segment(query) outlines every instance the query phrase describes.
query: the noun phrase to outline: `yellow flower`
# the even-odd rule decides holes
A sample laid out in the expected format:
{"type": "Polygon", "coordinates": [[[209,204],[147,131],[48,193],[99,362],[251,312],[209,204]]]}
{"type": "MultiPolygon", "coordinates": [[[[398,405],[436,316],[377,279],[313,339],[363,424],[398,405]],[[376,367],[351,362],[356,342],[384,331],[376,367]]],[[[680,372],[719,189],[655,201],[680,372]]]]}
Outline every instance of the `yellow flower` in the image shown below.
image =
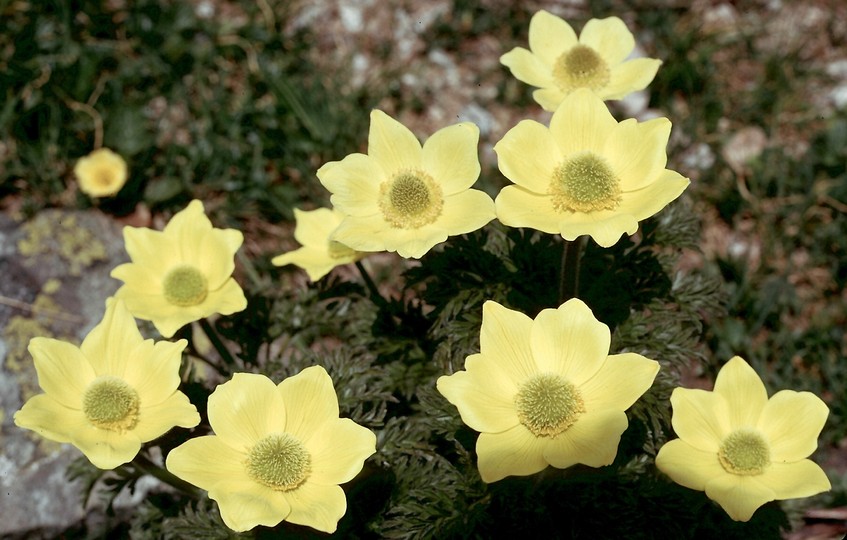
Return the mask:
{"type": "Polygon", "coordinates": [[[296,224],[294,235],[295,239],[302,244],[301,248],[275,257],[271,260],[272,264],[279,266],[294,264],[306,270],[311,281],[318,281],[331,271],[334,267],[355,262],[366,255],[332,239],[332,234],[343,220],[344,215],[334,209],[320,208],[312,211],[302,211],[298,209],[294,209],[296,224]]]}
{"type": "Polygon", "coordinates": [[[507,132],[495,146],[500,171],[516,185],[503,188],[495,200],[497,216],[503,224],[514,227],[529,227],[549,233],[559,233],[568,241],[587,233],[602,247],[613,246],[623,234],[635,234],[639,221],[655,214],[680,195],[690,182],[675,171],[666,169],[666,146],[672,124],[664,117],[640,123],[632,119],[617,123],[602,101],[587,90],[578,90],[567,97],[551,118],[549,129],[535,121],[525,120],[507,132]]]}
{"type": "Polygon", "coordinates": [[[367,155],[356,153],[349,155],[341,161],[327,163],[317,171],[318,178],[332,194],[331,203],[346,216],[333,235],[335,240],[358,251],[395,251],[404,257],[420,258],[435,245],[445,241],[447,237],[477,230],[494,218],[494,208],[490,197],[481,191],[469,189],[479,176],[480,168],[477,153],[479,130],[474,124],[466,122],[443,128],[431,136],[423,146],[407,128],[381,111],[373,110],[371,116],[367,155]]]}
{"type": "Polygon", "coordinates": [[[818,397],[808,392],[779,391],[769,399],[764,385],[753,369],[741,357],[733,357],[719,372],[712,392],[696,389],[675,388],[671,397],[673,409],[672,425],[679,438],[670,441],[661,448],[656,458],[657,467],[679,484],[694,490],[704,491],[709,498],[715,501],[736,521],[748,521],[759,506],[769,501],[810,496],[830,489],[831,485],[822,469],[807,458],[817,447],[817,438],[828,416],[828,408],[818,397]]]}
{"type": "Polygon", "coordinates": [[[94,465],[102,469],[112,469],[133,459],[139,451],[142,443],[158,438],[174,426],[193,427],[201,421],[197,411],[184,394],[178,391],[181,354],[187,342],[156,342],[143,339],[132,316],[120,300],[109,299],[103,319],[86,337],[80,347],[59,340],[37,337],[31,340],[29,347],[43,393],[30,398],[14,416],[15,425],[32,430],[45,438],[62,443],[70,443],[79,448],[94,465]]]}
{"type": "Polygon", "coordinates": [[[233,229],[215,229],[205,214],[202,202],[194,199],[185,209],[175,215],[161,232],[145,228],[124,227],[123,231],[126,248],[132,262],[120,265],[112,270],[111,276],[124,282],[115,295],[124,300],[132,314],[140,319],[151,320],[163,337],[170,337],[185,324],[217,313],[227,315],[243,310],[246,306],[246,299],[242,290],[231,276],[234,269],[234,255],[243,241],[242,233],[233,229]]]}
{"type": "Polygon", "coordinates": [[[128,174],[127,164],[121,156],[106,148],[101,148],[93,151],[88,155],[79,159],[74,168],[74,173],[83,192],[92,197],[101,197],[112,196],[119,192],[127,180],[128,174]]]}
{"type": "Polygon", "coordinates": [[[644,89],[653,79],[662,62],[656,59],[640,58],[624,61],[634,49],[635,43],[633,36],[620,18],[590,19],[584,27],[578,39],[574,31],[566,21],[543,10],[534,14],[530,22],[529,33],[529,50],[518,47],[500,57],[501,63],[509,68],[516,78],[540,89],[533,92],[533,97],[545,110],[554,111],[568,94],[579,88],[591,89],[600,99],[609,100],[621,99],[629,93],[644,89]]]}
{"type": "Polygon", "coordinates": [[[230,381],[219,386],[208,399],[208,419],[216,435],[194,438],[171,451],[167,457],[166,466],[175,475],[209,492],[209,497],[217,501],[224,523],[234,531],[246,531],[258,525],[275,526],[283,520],[332,533],[346,510],[346,498],[340,484],[350,481],[361,471],[365,460],[375,452],[376,437],[372,432],[348,419],[340,419],[337,398],[330,377],[321,366],[312,366],[276,385],[264,375],[236,373],[230,381]]]}
{"type": "Polygon", "coordinates": [[[609,355],[610,332],[607,326],[595,319],[590,309],[579,299],[571,299],[557,309],[543,309],[534,320],[519,312],[510,310],[492,301],[484,303],[479,353],[467,357],[464,371],[438,378],[437,389],[457,408],[465,424],[481,433],[477,441],[478,466],[482,480],[489,483],[511,475],[531,475],[547,467],[565,468],[579,463],[594,467],[612,464],[620,438],[629,424],[625,412],[651,385],[659,369],[658,363],[635,353],[609,355]]]}

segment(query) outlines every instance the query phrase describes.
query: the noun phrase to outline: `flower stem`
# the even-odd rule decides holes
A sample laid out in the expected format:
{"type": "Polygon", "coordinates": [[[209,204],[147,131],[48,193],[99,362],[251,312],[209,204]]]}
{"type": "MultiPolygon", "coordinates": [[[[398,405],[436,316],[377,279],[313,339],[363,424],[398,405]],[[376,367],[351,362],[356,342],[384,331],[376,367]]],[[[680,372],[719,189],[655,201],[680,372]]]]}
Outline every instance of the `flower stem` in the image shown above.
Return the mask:
{"type": "Polygon", "coordinates": [[[140,453],[135,456],[131,463],[140,471],[150,475],[184,493],[194,498],[199,498],[200,492],[195,486],[179,478],[163,467],[157,464],[144,455],[140,453]]]}
{"type": "Polygon", "coordinates": [[[235,366],[235,359],[220,338],[216,331],[206,318],[201,318],[199,321],[201,327],[206,334],[212,344],[221,357],[228,366],[235,366]]]}
{"type": "Polygon", "coordinates": [[[559,295],[559,302],[563,303],[572,298],[576,298],[578,294],[580,265],[582,252],[586,238],[585,236],[580,236],[572,241],[564,240],[560,272],[559,295]]]}
{"type": "Polygon", "coordinates": [[[378,307],[386,309],[390,308],[388,301],[382,296],[373,280],[372,279],[369,274],[360,261],[356,261],[355,264],[361,275],[370,294],[371,299],[378,307]]]}

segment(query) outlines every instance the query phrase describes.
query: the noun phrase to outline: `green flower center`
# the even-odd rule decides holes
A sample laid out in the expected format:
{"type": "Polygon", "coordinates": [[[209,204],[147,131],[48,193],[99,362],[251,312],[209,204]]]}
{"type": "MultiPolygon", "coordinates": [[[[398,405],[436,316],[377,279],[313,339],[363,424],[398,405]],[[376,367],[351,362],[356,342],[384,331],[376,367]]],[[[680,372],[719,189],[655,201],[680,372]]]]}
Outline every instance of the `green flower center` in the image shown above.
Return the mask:
{"type": "Polygon", "coordinates": [[[558,375],[550,374],[539,374],[522,385],[515,399],[516,408],[519,421],[531,432],[538,437],[554,437],[568,429],[586,409],[580,393],[576,387],[558,375]]]}
{"type": "Polygon", "coordinates": [[[621,192],[618,179],[605,159],[591,152],[583,152],[568,159],[555,170],[550,184],[549,193],[552,198],[553,205],[556,210],[585,213],[602,210],[614,210],[619,205],[621,198],[621,192]]]}
{"type": "Polygon", "coordinates": [[[164,279],[163,286],[163,291],[165,299],[171,304],[182,307],[194,306],[204,301],[208,293],[207,282],[205,276],[193,266],[183,265],[175,268],[168,272],[164,279]]]}
{"type": "Polygon", "coordinates": [[[123,431],[132,429],[136,426],[139,416],[140,399],[137,392],[122,379],[110,376],[101,376],[94,380],[83,393],[82,410],[84,415],[89,422],[99,428],[111,431],[123,431]]]}
{"type": "Polygon", "coordinates": [[[345,259],[350,258],[354,256],[356,252],[355,250],[339,242],[332,240],[330,240],[328,244],[328,253],[331,259],[345,259]]]}
{"type": "Polygon", "coordinates": [[[406,229],[416,229],[435,221],[441,213],[443,205],[443,195],[441,189],[429,175],[421,171],[402,170],[380,186],[380,193],[379,206],[386,221],[394,227],[406,229]]]}
{"type": "Polygon", "coordinates": [[[269,435],[263,438],[250,449],[246,464],[247,473],[257,482],[278,491],[287,491],[297,488],[305,481],[311,470],[311,458],[309,453],[298,440],[286,433],[269,435]]]}
{"type": "Polygon", "coordinates": [[[747,429],[739,429],[729,434],[722,442],[718,454],[719,461],[726,471],[737,475],[760,475],[770,463],[770,452],[768,443],[758,431],[747,429]]]}
{"type": "Polygon", "coordinates": [[[606,86],[610,79],[610,70],[605,60],[592,48],[584,45],[578,44],[558,57],[553,66],[553,77],[558,87],[566,93],[581,87],[597,90],[606,86]]]}

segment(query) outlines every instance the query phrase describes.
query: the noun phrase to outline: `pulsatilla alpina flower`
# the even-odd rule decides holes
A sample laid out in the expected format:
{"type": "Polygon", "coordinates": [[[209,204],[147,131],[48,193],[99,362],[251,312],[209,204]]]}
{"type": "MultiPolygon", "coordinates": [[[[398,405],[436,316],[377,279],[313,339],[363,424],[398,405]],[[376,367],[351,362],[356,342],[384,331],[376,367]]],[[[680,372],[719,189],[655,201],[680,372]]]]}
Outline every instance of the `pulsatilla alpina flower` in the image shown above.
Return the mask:
{"type": "Polygon", "coordinates": [[[318,281],[337,266],[355,262],[367,254],[352,249],[334,240],[331,235],[342,221],[344,216],[335,209],[320,208],[312,211],[305,211],[294,209],[296,224],[294,234],[295,239],[302,244],[301,248],[275,257],[271,260],[272,264],[279,266],[290,264],[294,264],[304,269],[312,281],[318,281]]]}
{"type": "Polygon", "coordinates": [[[177,476],[208,491],[209,497],[217,501],[224,523],[234,531],[246,531],[258,525],[275,526],[283,520],[328,532],[336,531],[337,523],[346,511],[346,498],[340,484],[350,481],[361,471],[365,460],[375,452],[376,437],[372,432],[348,419],[340,419],[337,398],[330,377],[321,366],[312,366],[276,385],[264,375],[236,373],[230,381],[219,386],[208,399],[208,416],[215,435],[194,438],[171,451],[166,460],[166,467],[177,476]]]}
{"type": "Polygon", "coordinates": [[[181,354],[186,345],[186,341],[156,343],[142,338],[133,318],[121,301],[109,299],[103,320],[86,336],[80,347],[58,340],[38,337],[31,340],[29,349],[34,361],[39,383],[44,392],[29,399],[13,418],[17,426],[34,431],[48,440],[72,444],[81,450],[94,465],[102,469],[112,469],[133,459],[143,443],[157,438],[175,426],[192,427],[199,423],[200,417],[185,395],[178,391],[181,354]]]}
{"type": "Polygon", "coordinates": [[[114,195],[120,191],[128,178],[128,166],[121,156],[106,148],[100,148],[79,159],[75,165],[74,170],[81,191],[92,197],[105,197],[114,195]]]}
{"type": "Polygon", "coordinates": [[[111,276],[124,282],[115,295],[125,301],[130,312],[138,318],[151,321],[164,337],[171,337],[179,328],[188,323],[216,313],[227,315],[243,310],[246,306],[246,299],[242,290],[231,276],[234,269],[234,255],[243,241],[242,232],[232,229],[215,229],[205,214],[203,204],[195,199],[183,210],[175,215],[161,232],[145,228],[125,227],[123,231],[126,248],[132,262],[120,265],[112,270],[111,276]]]}
{"type": "Polygon", "coordinates": [[[495,146],[500,171],[516,185],[504,187],[495,200],[498,219],[507,226],[528,227],[550,233],[558,233],[570,241],[581,235],[589,235],[602,247],[611,247],[625,234],[635,234],[639,221],[655,214],[680,195],[690,182],[675,171],[666,169],[666,146],[672,124],[664,117],[640,123],[632,119],[617,123],[603,102],[588,90],[578,90],[567,97],[551,118],[549,129],[534,121],[524,120],[507,132],[495,146]]]}
{"type": "Polygon", "coordinates": [[[480,172],[477,150],[479,131],[476,125],[466,122],[443,128],[431,136],[422,146],[410,130],[380,110],[373,110],[371,116],[367,155],[354,153],[340,161],[327,163],[317,171],[318,178],[332,194],[331,203],[346,216],[333,235],[334,240],[359,251],[395,251],[404,257],[420,258],[435,245],[451,236],[476,231],[495,217],[492,200],[482,191],[470,189],[480,172]]]}
{"type": "Polygon", "coordinates": [[[719,372],[712,392],[696,389],[675,388],[671,397],[673,409],[672,425],[679,438],[670,441],[661,448],[656,458],[657,467],[680,485],[705,492],[708,497],[717,502],[735,521],[748,521],[759,507],[769,501],[810,496],[830,489],[831,485],[823,470],[808,458],[817,448],[817,439],[828,415],[828,407],[816,396],[808,392],[780,391],[768,398],[766,389],[755,371],[740,357],[734,357],[719,372]]]}
{"type": "Polygon", "coordinates": [[[534,99],[546,110],[554,111],[566,96],[577,89],[586,88],[592,91],[603,100],[621,99],[632,92],[644,89],[653,79],[661,64],[660,60],[648,58],[625,59],[633,52],[635,44],[633,36],[620,18],[589,19],[578,38],[567,22],[543,10],[533,15],[529,29],[529,50],[518,47],[500,57],[501,63],[509,68],[516,78],[540,89],[533,92],[534,99]]]}
{"type": "Polygon", "coordinates": [[[634,353],[609,355],[610,332],[607,326],[595,319],[590,309],[579,299],[571,299],[557,309],[543,309],[534,320],[519,312],[510,310],[492,301],[484,303],[479,354],[468,356],[464,371],[438,378],[437,389],[458,409],[463,421],[480,433],[476,446],[481,480],[491,483],[510,475],[531,475],[547,467],[565,468],[579,463],[594,467],[611,464],[615,458],[619,441],[628,424],[625,412],[651,385],[659,369],[658,363],[634,353]]]}

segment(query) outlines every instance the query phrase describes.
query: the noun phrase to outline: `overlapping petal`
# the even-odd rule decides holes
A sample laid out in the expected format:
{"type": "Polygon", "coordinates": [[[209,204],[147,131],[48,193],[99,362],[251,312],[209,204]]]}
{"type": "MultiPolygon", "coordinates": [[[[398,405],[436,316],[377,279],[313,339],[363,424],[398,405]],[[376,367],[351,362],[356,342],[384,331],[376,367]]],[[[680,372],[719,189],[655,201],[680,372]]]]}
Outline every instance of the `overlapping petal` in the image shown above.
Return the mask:
{"type": "Polygon", "coordinates": [[[205,214],[202,202],[194,199],[183,211],[176,213],[161,232],[140,228],[124,227],[125,243],[132,262],[115,267],[110,275],[125,282],[116,293],[116,297],[124,300],[133,316],[151,321],[163,336],[170,337],[185,324],[216,313],[227,315],[244,309],[247,305],[244,293],[231,276],[234,269],[234,256],[243,241],[242,233],[233,229],[215,229],[205,214]],[[189,296],[187,304],[171,300],[166,294],[169,273],[178,268],[186,268],[198,273],[206,293],[189,296]]]}
{"type": "Polygon", "coordinates": [[[481,433],[477,441],[478,466],[481,478],[484,482],[491,483],[512,475],[521,476],[531,475],[544,469],[548,464],[543,455],[544,441],[534,436],[523,425],[518,425],[501,433],[481,433]]]}
{"type": "Polygon", "coordinates": [[[654,78],[661,61],[647,58],[626,59],[636,47],[634,37],[622,20],[617,17],[589,20],[578,37],[567,22],[541,9],[534,14],[529,25],[529,50],[517,46],[499,58],[518,80],[539,88],[532,96],[546,111],[555,111],[570,92],[587,87],[602,99],[621,99],[630,93],[644,89],[654,78]],[[592,56],[598,60],[597,76],[582,80],[583,87],[574,81],[581,79],[578,74],[568,72],[568,56],[577,45],[589,51],[592,56]]]}
{"type": "Polygon", "coordinates": [[[718,503],[736,521],[748,521],[759,507],[769,501],[809,496],[831,489],[830,483],[820,466],[804,458],[816,450],[816,440],[828,413],[826,405],[817,397],[807,392],[781,391],[769,399],[761,379],[742,358],[734,357],[722,367],[717,377],[714,392],[676,388],[671,397],[673,408],[672,424],[679,438],[664,444],[656,458],[656,465],[676,482],[691,489],[704,490],[707,496],[718,503]]]}
{"type": "Polygon", "coordinates": [[[81,348],[54,339],[34,338],[29,347],[44,394],[33,395],[15,415],[14,420],[18,426],[35,431],[47,439],[75,444],[96,467],[112,469],[133,459],[140,449],[142,443],[160,436],[175,426],[194,427],[201,420],[195,408],[178,389],[181,354],[186,342],[154,344],[152,340],[143,341],[134,321],[121,301],[109,298],[102,321],[84,339],[81,348]],[[128,408],[117,410],[119,417],[108,417],[116,412],[114,403],[109,400],[99,402],[103,384],[110,385],[132,403],[128,408]],[[97,411],[106,412],[105,420],[97,411]]]}
{"type": "Polygon", "coordinates": [[[326,164],[317,172],[321,182],[332,193],[331,201],[345,217],[332,234],[332,239],[352,249],[363,252],[388,251],[409,258],[420,258],[436,245],[445,241],[448,237],[471,232],[483,226],[495,217],[493,201],[483,191],[469,189],[479,176],[480,168],[477,152],[479,129],[473,123],[463,122],[437,130],[422,146],[409,129],[383,112],[375,109],[371,114],[368,155],[352,154],[341,161],[326,164]]]}
{"type": "Polygon", "coordinates": [[[542,310],[534,320],[517,311],[510,310],[493,301],[484,303],[480,339],[480,353],[467,356],[464,370],[439,378],[436,385],[439,392],[456,407],[465,424],[480,432],[476,447],[480,476],[484,482],[493,482],[511,475],[531,475],[550,465],[561,469],[579,463],[594,467],[609,465],[614,461],[621,436],[629,424],[624,410],[649,388],[658,370],[658,363],[633,353],[609,356],[610,334],[608,327],[595,319],[590,309],[581,300],[571,299],[557,309],[542,310]]]}
{"type": "Polygon", "coordinates": [[[500,169],[507,178],[517,185],[537,194],[542,194],[547,192],[556,166],[561,162],[562,157],[561,152],[549,130],[541,124],[532,120],[522,120],[514,128],[510,129],[494,147],[500,169]]]}
{"type": "Polygon", "coordinates": [[[563,157],[567,158],[575,154],[590,152],[603,156],[607,141],[618,124],[604,103],[589,90],[585,89],[578,89],[567,96],[551,117],[549,130],[563,157]]]}
{"type": "Polygon", "coordinates": [[[369,430],[348,419],[340,419],[337,398],[330,377],[322,367],[312,366],[276,385],[262,374],[236,373],[231,380],[219,386],[208,400],[209,421],[216,434],[190,440],[171,451],[166,462],[168,469],[177,476],[208,491],[211,499],[217,500],[224,523],[233,530],[246,531],[258,525],[275,526],[284,520],[332,533],[346,510],[346,497],[339,484],[352,480],[361,470],[365,460],[375,452],[376,436],[369,430]],[[296,464],[281,463],[278,452],[288,452],[276,447],[271,458],[266,450],[281,440],[299,446],[307,459],[296,464]],[[276,475],[282,467],[302,467],[290,472],[296,481],[280,481],[276,475]]]}

